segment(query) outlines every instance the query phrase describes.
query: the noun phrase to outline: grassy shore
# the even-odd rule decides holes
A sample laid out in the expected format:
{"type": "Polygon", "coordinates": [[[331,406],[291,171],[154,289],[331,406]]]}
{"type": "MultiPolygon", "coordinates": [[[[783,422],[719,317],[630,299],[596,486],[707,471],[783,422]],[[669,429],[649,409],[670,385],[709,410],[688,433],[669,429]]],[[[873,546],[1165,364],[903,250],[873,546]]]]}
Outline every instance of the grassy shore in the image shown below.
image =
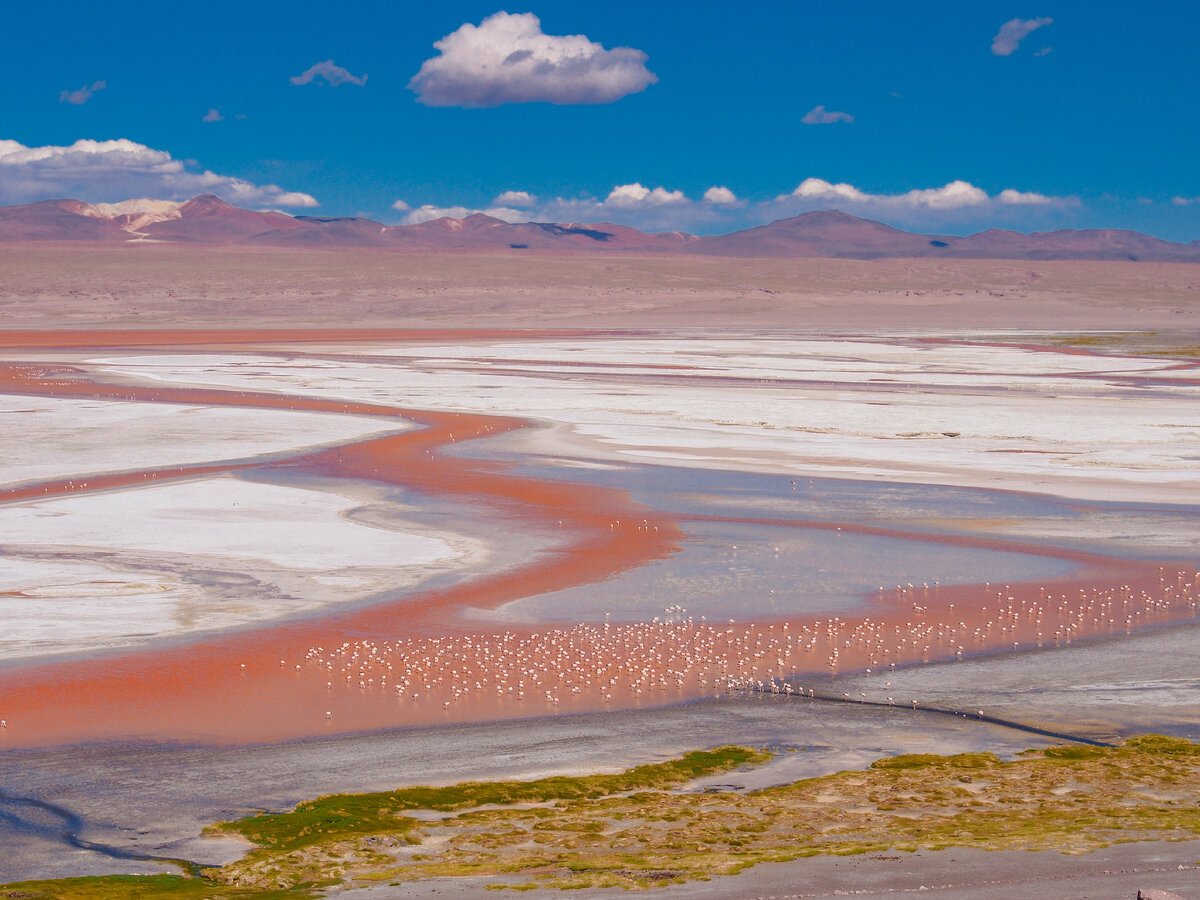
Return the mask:
{"type": "Polygon", "coordinates": [[[83,878],[0,886],[0,898],[294,898],[320,896],[323,888],[346,882],[392,883],[452,876],[480,876],[494,889],[609,887],[635,889],[731,874],[762,862],[792,860],[808,856],[951,848],[1054,850],[1080,854],[1119,842],[1185,840],[1200,837],[1200,746],[1178,738],[1142,736],[1115,748],[1068,746],[1026,752],[1010,762],[990,754],[908,755],[879,760],[866,770],[843,772],[755,791],[686,789],[695,779],[766,763],[770,753],[729,746],[611,775],[548,778],[527,782],[470,782],[439,788],[417,787],[373,794],[329,796],[305,803],[288,813],[261,815],[211,826],[212,833],[240,833],[258,846],[241,860],[194,876],[83,878]]]}

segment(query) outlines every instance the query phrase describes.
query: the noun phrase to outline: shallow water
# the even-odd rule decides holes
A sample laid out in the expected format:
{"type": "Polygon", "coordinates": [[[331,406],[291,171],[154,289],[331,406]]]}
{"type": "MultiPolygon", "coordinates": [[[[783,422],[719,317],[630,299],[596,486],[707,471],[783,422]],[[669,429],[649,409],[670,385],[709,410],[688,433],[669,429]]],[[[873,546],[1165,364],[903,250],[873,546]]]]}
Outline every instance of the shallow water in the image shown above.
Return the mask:
{"type": "Polygon", "coordinates": [[[1062,727],[1101,739],[1113,740],[1141,733],[1169,733],[1200,741],[1200,618],[1169,627],[1153,628],[1132,635],[1080,641],[1051,650],[1005,653],[937,665],[915,666],[869,675],[854,673],[823,681],[808,679],[814,686],[880,701],[890,694],[902,702],[918,697],[925,704],[1009,718],[1049,727],[1062,727]]]}
{"type": "Polygon", "coordinates": [[[928,582],[947,585],[989,580],[997,582],[1044,579],[1069,573],[1075,565],[1051,558],[879,536],[796,528],[788,525],[763,525],[717,522],[684,523],[687,535],[682,552],[621,575],[619,579],[514,601],[492,614],[480,614],[481,621],[547,621],[551,622],[648,621],[656,617],[679,618],[689,616],[721,622],[848,612],[864,605],[883,586],[928,582]]]}
{"type": "Polygon", "coordinates": [[[1043,542],[1065,548],[1129,558],[1195,559],[1200,523],[1195,506],[1152,503],[1085,501],[1009,490],[835,478],[811,478],[740,471],[734,469],[681,467],[667,464],[623,463],[589,465],[582,460],[547,456],[538,448],[536,433],[508,435],[474,443],[468,451],[458,447],[454,453],[507,460],[517,473],[604,485],[630,491],[634,499],[661,510],[684,515],[712,514],[730,517],[786,519],[820,523],[865,523],[932,534],[973,535],[1023,540],[1035,546],[1043,542]]]}
{"type": "Polygon", "coordinates": [[[514,601],[499,610],[478,615],[481,621],[645,621],[664,616],[689,616],[718,621],[848,612],[860,607],[882,587],[1048,580],[1075,571],[1076,564],[1045,555],[1048,548],[1136,559],[1193,559],[1197,527],[1194,510],[1186,507],[1073,501],[1016,492],[927,485],[794,478],[726,470],[635,464],[588,466],[545,460],[521,463],[507,448],[519,439],[508,437],[478,443],[470,455],[496,456],[515,464],[514,472],[532,477],[579,481],[628,491],[636,502],[680,517],[687,536],[680,553],[623,574],[619,579],[514,601]],[[938,538],[993,540],[1027,546],[1029,552],[962,546],[938,538]],[[893,534],[856,534],[852,526],[890,529],[893,534]]]}

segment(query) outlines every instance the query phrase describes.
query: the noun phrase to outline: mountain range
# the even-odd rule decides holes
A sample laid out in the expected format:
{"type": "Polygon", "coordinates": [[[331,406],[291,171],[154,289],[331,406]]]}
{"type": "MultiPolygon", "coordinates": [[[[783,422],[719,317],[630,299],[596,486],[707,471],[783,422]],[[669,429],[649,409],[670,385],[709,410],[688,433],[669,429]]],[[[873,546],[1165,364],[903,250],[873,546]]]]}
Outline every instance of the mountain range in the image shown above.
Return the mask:
{"type": "Polygon", "coordinates": [[[104,243],[228,244],[325,248],[364,247],[428,250],[630,251],[736,257],[873,259],[904,257],[1012,259],[1128,260],[1170,262],[1200,262],[1200,240],[1185,244],[1161,240],[1134,231],[1107,229],[1067,229],[1029,234],[993,229],[966,236],[917,234],[835,210],[812,212],[724,235],[696,236],[679,232],[649,233],[616,224],[511,223],[479,213],[461,219],[441,218],[419,224],[388,226],[366,218],[309,216],[241,209],[209,194],[181,202],[144,199],[95,205],[76,200],[51,200],[0,208],[0,242],[38,241],[104,243]]]}

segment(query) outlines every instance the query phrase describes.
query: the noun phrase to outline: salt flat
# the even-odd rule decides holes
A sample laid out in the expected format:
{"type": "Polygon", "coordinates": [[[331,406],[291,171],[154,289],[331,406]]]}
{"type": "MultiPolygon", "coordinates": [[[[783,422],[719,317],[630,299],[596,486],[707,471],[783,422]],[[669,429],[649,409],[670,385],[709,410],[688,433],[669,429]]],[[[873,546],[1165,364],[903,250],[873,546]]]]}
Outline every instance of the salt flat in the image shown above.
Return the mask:
{"type": "Polygon", "coordinates": [[[0,660],[131,645],[314,612],[329,606],[411,586],[433,573],[476,560],[483,548],[459,535],[434,534],[427,528],[376,525],[347,514],[364,504],[329,492],[220,476],[95,494],[61,496],[0,507],[0,546],[0,660]]]}
{"type": "Polygon", "coordinates": [[[411,427],[401,419],[385,421],[367,416],[332,415],[301,411],[251,410],[228,407],[0,394],[0,430],[10,435],[19,435],[19,439],[0,442],[0,484],[10,485],[114,471],[158,469],[292,452],[302,448],[341,443],[375,434],[399,432],[411,427]]]}
{"type": "Polygon", "coordinates": [[[338,368],[303,355],[284,360],[255,354],[94,357],[90,362],[111,374],[177,384],[216,385],[244,390],[297,391],[333,398],[528,416],[568,427],[538,441],[542,452],[602,459],[665,460],[678,464],[943,484],[993,486],[1083,498],[1200,502],[1200,485],[1193,476],[1200,429],[1200,375],[1172,360],[1067,353],[1052,349],[893,340],[720,339],[684,338],[608,339],[376,348],[341,356],[338,368]]]}

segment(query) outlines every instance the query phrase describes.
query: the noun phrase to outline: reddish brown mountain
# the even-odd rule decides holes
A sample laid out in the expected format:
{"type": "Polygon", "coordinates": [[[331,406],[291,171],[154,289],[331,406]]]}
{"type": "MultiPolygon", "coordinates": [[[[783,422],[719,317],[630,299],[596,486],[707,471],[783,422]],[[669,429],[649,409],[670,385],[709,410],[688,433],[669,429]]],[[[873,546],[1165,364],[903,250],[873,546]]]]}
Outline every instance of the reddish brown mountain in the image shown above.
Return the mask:
{"type": "Polygon", "coordinates": [[[93,218],[87,214],[88,204],[75,200],[48,200],[34,203],[0,208],[0,241],[125,241],[131,237],[119,225],[109,220],[93,218]]]}
{"type": "Polygon", "coordinates": [[[304,227],[296,218],[279,212],[261,212],[242,209],[227,203],[212,195],[201,195],[186,202],[177,209],[180,217],[143,226],[139,231],[151,239],[177,242],[232,243],[268,232],[289,230],[304,227]]]}
{"type": "Polygon", "coordinates": [[[390,235],[390,228],[372,220],[355,217],[331,217],[295,216],[291,226],[285,229],[275,229],[258,233],[245,238],[242,242],[278,246],[341,247],[382,247],[393,246],[395,242],[390,235]]]}
{"type": "Polygon", "coordinates": [[[904,257],[1020,259],[1127,260],[1200,262],[1200,240],[1187,244],[1169,242],[1131,231],[1095,229],[1026,233],[993,229],[964,237],[912,233],[835,210],[812,212],[726,235],[698,237],[678,232],[651,234],[616,224],[509,223],[480,213],[462,219],[442,218],[414,225],[389,226],[365,218],[304,216],[242,209],[209,194],[181,203],[145,199],[94,205],[74,200],[53,200],[0,209],[0,241],[156,242],[265,245],[320,248],[367,247],[423,250],[556,251],[625,251],[743,257],[870,259],[904,257]]]}
{"type": "Polygon", "coordinates": [[[629,227],[610,224],[509,223],[480,213],[462,219],[442,218],[419,224],[389,228],[391,238],[398,246],[455,249],[486,248],[509,249],[664,249],[677,247],[696,238],[680,233],[648,234],[629,227]]]}
{"type": "Polygon", "coordinates": [[[529,224],[514,225],[480,212],[461,219],[445,217],[413,225],[395,226],[390,229],[390,236],[397,246],[431,249],[553,249],[560,243],[548,237],[538,228],[529,224]]]}
{"type": "Polygon", "coordinates": [[[674,250],[698,240],[696,236],[677,231],[654,233],[646,233],[631,227],[610,223],[582,224],[531,223],[549,233],[565,239],[578,246],[591,247],[597,244],[609,249],[645,249],[674,250]]]}
{"type": "Polygon", "coordinates": [[[699,238],[682,252],[739,257],[809,258],[813,257],[863,259],[904,257],[979,258],[1043,260],[1124,260],[1200,262],[1200,241],[1189,244],[1173,243],[1132,231],[1104,229],[1062,230],[1029,234],[992,229],[965,237],[909,233],[871,220],[863,219],[836,210],[812,212],[726,235],[699,238]]]}
{"type": "Polygon", "coordinates": [[[741,257],[771,257],[788,258],[803,257],[868,259],[886,257],[905,257],[937,255],[960,238],[912,234],[875,221],[859,218],[837,210],[812,212],[726,235],[699,238],[683,251],[696,254],[741,257]]]}
{"type": "Polygon", "coordinates": [[[956,240],[950,251],[944,255],[982,258],[1139,260],[1193,262],[1200,261],[1199,245],[1196,241],[1189,245],[1173,243],[1128,230],[1098,229],[1064,230],[1026,234],[1011,231],[989,230],[956,240]]]}

